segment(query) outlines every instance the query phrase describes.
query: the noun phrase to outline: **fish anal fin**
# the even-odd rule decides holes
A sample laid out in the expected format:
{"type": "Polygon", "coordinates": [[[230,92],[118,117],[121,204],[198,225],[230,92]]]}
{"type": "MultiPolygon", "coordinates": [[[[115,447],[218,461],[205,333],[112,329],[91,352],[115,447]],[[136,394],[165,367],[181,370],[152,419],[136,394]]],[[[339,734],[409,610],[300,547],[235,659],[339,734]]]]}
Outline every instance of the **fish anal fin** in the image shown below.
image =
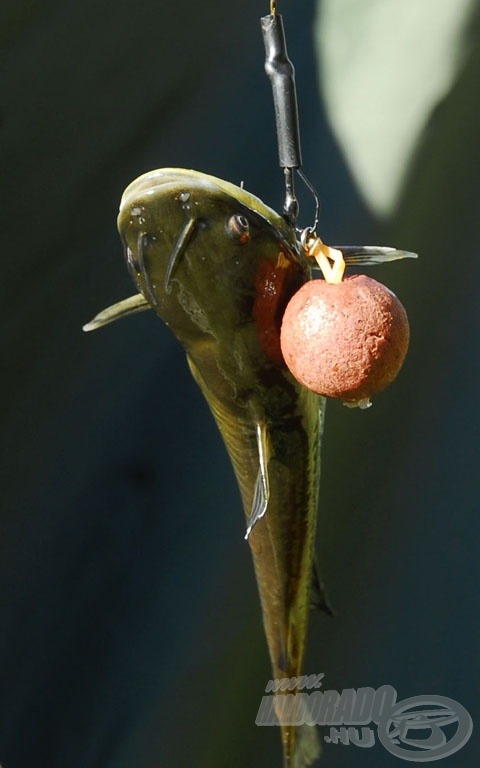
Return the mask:
{"type": "Polygon", "coordinates": [[[321,610],[331,616],[335,616],[335,612],[331,606],[325,591],[325,588],[319,570],[317,560],[314,559],[312,570],[311,588],[310,595],[310,608],[317,610],[321,610]]]}

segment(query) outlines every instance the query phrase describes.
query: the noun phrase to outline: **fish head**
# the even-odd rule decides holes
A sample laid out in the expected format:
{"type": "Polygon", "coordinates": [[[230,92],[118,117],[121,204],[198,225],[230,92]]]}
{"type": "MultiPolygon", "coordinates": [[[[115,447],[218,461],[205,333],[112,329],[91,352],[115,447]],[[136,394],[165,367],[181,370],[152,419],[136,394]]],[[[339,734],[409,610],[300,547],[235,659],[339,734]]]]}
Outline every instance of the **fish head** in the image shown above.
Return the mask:
{"type": "Polygon", "coordinates": [[[233,344],[238,333],[248,330],[254,344],[279,365],[282,361],[279,343],[281,317],[290,297],[310,277],[310,269],[298,243],[294,229],[278,214],[245,190],[230,183],[196,171],[166,168],[146,173],[127,186],[121,201],[118,226],[131,276],[148,303],[167,324],[188,350],[203,339],[225,344],[233,344]]]}

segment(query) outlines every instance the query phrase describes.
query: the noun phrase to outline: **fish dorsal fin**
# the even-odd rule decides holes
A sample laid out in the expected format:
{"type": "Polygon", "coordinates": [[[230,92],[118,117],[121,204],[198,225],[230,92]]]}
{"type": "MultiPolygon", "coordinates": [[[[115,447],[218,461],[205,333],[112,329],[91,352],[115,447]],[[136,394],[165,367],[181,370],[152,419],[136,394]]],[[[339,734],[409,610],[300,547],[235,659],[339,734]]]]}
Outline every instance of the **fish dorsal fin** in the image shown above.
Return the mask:
{"type": "Polygon", "coordinates": [[[252,507],[245,536],[245,540],[248,538],[254,526],[265,514],[267,510],[270,495],[268,473],[267,440],[265,424],[257,423],[256,428],[256,432],[259,461],[259,467],[255,485],[252,507]]]}
{"type": "Polygon", "coordinates": [[[140,292],[105,309],[99,313],[89,322],[82,328],[86,332],[92,331],[124,317],[146,310],[151,309],[150,305],[140,292]]]}

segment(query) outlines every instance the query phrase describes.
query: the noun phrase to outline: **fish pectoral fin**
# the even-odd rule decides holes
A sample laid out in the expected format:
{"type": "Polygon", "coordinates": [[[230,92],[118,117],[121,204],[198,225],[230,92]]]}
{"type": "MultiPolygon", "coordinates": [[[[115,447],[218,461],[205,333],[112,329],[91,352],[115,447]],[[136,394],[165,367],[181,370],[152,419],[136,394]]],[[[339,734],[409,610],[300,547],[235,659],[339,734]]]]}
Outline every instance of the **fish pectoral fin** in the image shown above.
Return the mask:
{"type": "Polygon", "coordinates": [[[418,254],[390,247],[378,246],[335,246],[335,249],[341,251],[347,266],[367,266],[376,265],[396,260],[408,258],[418,258],[418,254]]]}
{"type": "Polygon", "coordinates": [[[245,539],[248,539],[251,532],[256,523],[265,515],[268,505],[270,493],[269,489],[267,447],[266,428],[261,424],[257,424],[256,429],[257,443],[259,458],[259,467],[255,484],[254,494],[250,516],[248,522],[245,539]]]}
{"type": "Polygon", "coordinates": [[[83,326],[83,331],[87,332],[92,331],[124,317],[146,310],[151,309],[150,305],[142,294],[140,293],[121,301],[105,309],[99,313],[89,322],[83,326]]]}
{"type": "Polygon", "coordinates": [[[315,559],[313,564],[310,595],[310,609],[321,610],[331,616],[335,616],[335,612],[331,606],[326,594],[324,585],[320,575],[317,561],[315,559]]]}
{"type": "Polygon", "coordinates": [[[261,467],[259,468],[255,486],[255,490],[251,513],[248,522],[245,538],[247,540],[256,523],[265,515],[268,505],[268,496],[267,489],[265,485],[265,479],[262,475],[261,467]]]}

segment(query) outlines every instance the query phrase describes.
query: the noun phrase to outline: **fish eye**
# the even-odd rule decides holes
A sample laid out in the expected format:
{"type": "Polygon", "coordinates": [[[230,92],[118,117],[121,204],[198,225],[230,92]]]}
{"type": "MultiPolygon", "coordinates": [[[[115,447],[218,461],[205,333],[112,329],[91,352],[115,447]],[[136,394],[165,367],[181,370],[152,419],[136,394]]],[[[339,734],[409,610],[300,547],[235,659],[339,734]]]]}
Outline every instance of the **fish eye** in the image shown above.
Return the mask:
{"type": "Polygon", "coordinates": [[[250,238],[250,227],[249,222],[246,216],[242,214],[236,214],[231,216],[227,223],[227,231],[231,236],[236,238],[243,244],[248,242],[250,238]]]}

